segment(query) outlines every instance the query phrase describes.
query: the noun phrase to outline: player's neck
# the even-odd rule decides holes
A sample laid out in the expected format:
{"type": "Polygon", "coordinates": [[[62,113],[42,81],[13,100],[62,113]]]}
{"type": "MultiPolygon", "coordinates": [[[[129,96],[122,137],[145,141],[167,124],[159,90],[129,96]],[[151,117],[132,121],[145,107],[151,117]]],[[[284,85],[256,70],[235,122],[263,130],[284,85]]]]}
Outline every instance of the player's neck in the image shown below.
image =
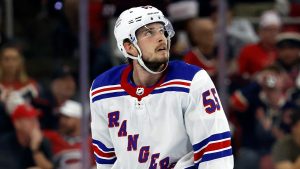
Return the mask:
{"type": "Polygon", "coordinates": [[[161,77],[162,77],[163,73],[156,74],[152,74],[148,72],[144,69],[137,63],[133,63],[133,76],[132,78],[134,83],[138,86],[143,86],[148,87],[152,86],[158,82],[161,77]]]}

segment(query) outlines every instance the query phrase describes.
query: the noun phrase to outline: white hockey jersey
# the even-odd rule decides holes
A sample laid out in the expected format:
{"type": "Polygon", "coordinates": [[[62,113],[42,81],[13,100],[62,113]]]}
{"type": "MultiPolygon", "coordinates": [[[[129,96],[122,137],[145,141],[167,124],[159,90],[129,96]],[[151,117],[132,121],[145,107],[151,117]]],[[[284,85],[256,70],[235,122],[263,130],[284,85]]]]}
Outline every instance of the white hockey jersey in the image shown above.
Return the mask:
{"type": "Polygon", "coordinates": [[[174,168],[179,169],[190,168],[213,169],[233,169],[233,159],[231,143],[231,136],[227,120],[214,85],[205,70],[199,68],[180,61],[171,61],[165,73],[163,78],[155,85],[149,88],[141,86],[136,86],[131,82],[132,68],[130,65],[123,65],[112,68],[95,79],[92,85],[90,93],[91,113],[91,126],[93,141],[93,147],[98,169],[104,169],[108,168],[119,169],[165,169],[174,168]]]}

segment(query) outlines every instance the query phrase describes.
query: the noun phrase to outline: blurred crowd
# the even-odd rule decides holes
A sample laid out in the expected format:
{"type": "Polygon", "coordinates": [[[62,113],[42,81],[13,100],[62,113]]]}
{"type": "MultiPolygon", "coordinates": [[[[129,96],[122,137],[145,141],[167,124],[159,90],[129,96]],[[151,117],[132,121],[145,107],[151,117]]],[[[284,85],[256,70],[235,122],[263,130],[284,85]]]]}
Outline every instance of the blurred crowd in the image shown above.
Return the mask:
{"type": "MultiPolygon", "coordinates": [[[[81,138],[81,125],[82,107],[78,99],[79,31],[78,19],[79,15],[79,0],[13,0],[14,37],[7,37],[5,33],[5,1],[0,1],[0,139],[0,168],[19,169],[34,167],[43,168],[71,169],[81,168],[81,145],[83,141],[89,141],[81,138]]],[[[300,19],[300,0],[253,1],[226,0],[227,8],[225,12],[225,42],[226,50],[224,54],[226,63],[224,69],[228,99],[222,100],[228,106],[226,111],[232,131],[232,144],[234,152],[236,169],[300,169],[300,19]],[[285,18],[289,18],[295,22],[286,22],[285,18]],[[258,18],[252,21],[248,18],[258,18]]],[[[99,74],[115,65],[125,63],[115,45],[113,34],[113,25],[116,18],[122,11],[132,6],[153,5],[162,10],[171,21],[177,34],[172,40],[171,53],[171,60],[181,60],[201,67],[207,71],[217,85],[219,70],[219,46],[221,41],[219,11],[219,0],[154,0],[150,1],[136,0],[119,1],[115,0],[88,0],[88,6],[89,52],[90,60],[89,78],[91,82],[99,74]]],[[[91,145],[91,161],[90,168],[95,167],[91,145]]]]}

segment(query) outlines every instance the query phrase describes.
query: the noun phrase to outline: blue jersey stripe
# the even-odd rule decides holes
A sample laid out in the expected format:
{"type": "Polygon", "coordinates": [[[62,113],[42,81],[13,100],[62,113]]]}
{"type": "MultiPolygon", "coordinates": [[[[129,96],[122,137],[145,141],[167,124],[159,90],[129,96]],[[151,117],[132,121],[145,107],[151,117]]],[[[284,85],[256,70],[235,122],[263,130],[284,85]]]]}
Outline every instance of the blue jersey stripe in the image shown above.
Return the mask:
{"type": "MultiPolygon", "coordinates": [[[[185,62],[181,61],[170,61],[169,63],[167,76],[166,77],[165,82],[176,79],[179,79],[191,81],[196,73],[202,69],[198,67],[193,65],[186,64],[185,62]]],[[[121,76],[123,71],[128,65],[126,64],[114,67],[100,75],[95,79],[92,85],[91,90],[93,90],[100,87],[111,85],[115,85],[120,84],[121,80],[121,76]]]]}
{"type": "Polygon", "coordinates": [[[114,151],[114,148],[108,148],[101,142],[97,140],[93,139],[92,142],[93,143],[94,143],[102,150],[106,152],[110,152],[114,151]]]}
{"type": "MultiPolygon", "coordinates": [[[[92,102],[93,102],[103,99],[115,97],[127,95],[129,94],[126,92],[114,92],[112,93],[108,93],[96,96],[92,98],[92,102]]],[[[168,88],[158,89],[154,90],[151,94],[157,94],[165,92],[173,91],[178,92],[182,92],[189,93],[189,89],[181,87],[166,87],[168,88]]]]}
{"type": "MultiPolygon", "coordinates": [[[[166,83],[173,80],[181,80],[190,81],[194,78],[195,74],[201,70],[201,68],[191,65],[184,63],[186,62],[180,61],[170,61],[165,79],[164,78],[164,83],[166,83]]],[[[117,85],[121,84],[121,77],[124,70],[129,65],[120,65],[122,66],[117,66],[107,71],[100,75],[94,80],[91,88],[91,92],[98,88],[101,88],[107,86],[117,85]]],[[[124,91],[125,92],[115,92],[115,94],[112,90],[112,93],[107,93],[102,95],[94,96],[96,97],[91,96],[92,102],[98,101],[99,100],[108,98],[121,96],[128,95],[128,93],[124,91]]],[[[169,88],[155,89],[152,93],[152,94],[156,94],[165,92],[170,91],[184,92],[187,93],[189,92],[189,88],[180,87],[174,86],[167,87],[169,88]]]]}
{"type": "Polygon", "coordinates": [[[213,160],[224,157],[232,155],[232,148],[229,149],[213,153],[208,154],[204,154],[200,162],[200,163],[208,161],[213,160]]]}
{"type": "Polygon", "coordinates": [[[95,155],[95,159],[98,164],[114,164],[117,159],[115,156],[113,159],[104,159],[100,158],[95,155]]]}
{"type": "Polygon", "coordinates": [[[189,93],[189,89],[188,88],[178,87],[166,87],[168,88],[156,89],[150,94],[156,94],[165,92],[170,91],[182,92],[189,93]]]}
{"type": "Polygon", "coordinates": [[[120,84],[121,76],[121,75],[123,71],[128,65],[126,64],[124,65],[116,66],[105,72],[98,76],[94,81],[92,85],[91,90],[93,90],[97,88],[105,86],[114,85],[120,84]]]}
{"type": "Polygon", "coordinates": [[[212,135],[209,137],[198,143],[193,145],[193,147],[194,151],[198,151],[199,150],[209,143],[210,142],[224,139],[229,138],[231,137],[231,133],[228,131],[226,132],[220,133],[212,135]]]}

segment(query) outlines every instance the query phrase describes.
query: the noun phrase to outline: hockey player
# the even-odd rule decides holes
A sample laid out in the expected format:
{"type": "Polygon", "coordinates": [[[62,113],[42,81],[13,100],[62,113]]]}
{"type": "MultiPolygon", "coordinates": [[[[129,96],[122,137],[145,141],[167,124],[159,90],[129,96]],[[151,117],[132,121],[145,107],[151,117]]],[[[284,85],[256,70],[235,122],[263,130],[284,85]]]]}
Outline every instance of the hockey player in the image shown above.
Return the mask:
{"type": "Polygon", "coordinates": [[[231,144],[231,136],[227,120],[214,85],[205,70],[179,61],[173,61],[169,63],[170,38],[175,34],[171,24],[164,16],[161,11],[151,6],[142,6],[129,9],[123,12],[116,21],[114,32],[118,47],[124,56],[129,59],[129,64],[114,67],[96,78],[93,82],[90,93],[91,113],[91,126],[93,141],[93,146],[97,167],[103,169],[109,168],[118,169],[142,169],[146,168],[155,169],[165,169],[174,168],[178,169],[189,168],[214,169],[233,169],[233,158],[231,144]]]}

